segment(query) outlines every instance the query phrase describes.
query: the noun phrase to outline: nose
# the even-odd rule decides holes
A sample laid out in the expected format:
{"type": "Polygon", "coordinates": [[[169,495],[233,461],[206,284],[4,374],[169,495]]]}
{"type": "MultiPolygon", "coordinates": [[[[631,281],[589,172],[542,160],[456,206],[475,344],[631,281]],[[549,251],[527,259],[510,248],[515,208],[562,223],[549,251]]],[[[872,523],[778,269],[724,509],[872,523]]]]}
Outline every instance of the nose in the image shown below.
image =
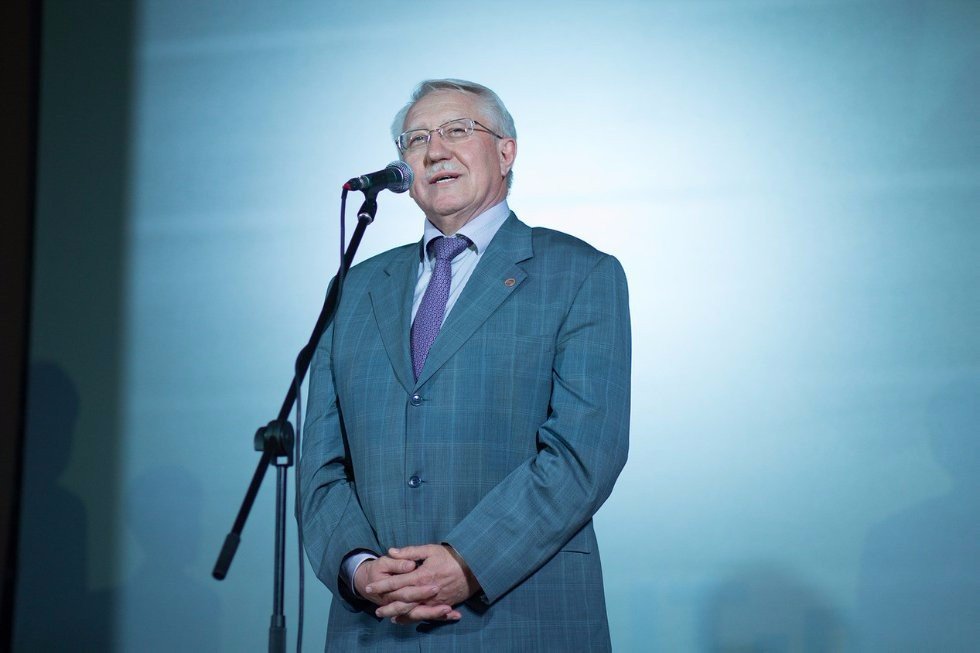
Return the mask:
{"type": "Polygon", "coordinates": [[[445,140],[439,132],[432,131],[426,147],[426,159],[433,162],[443,160],[450,158],[451,154],[445,140]]]}

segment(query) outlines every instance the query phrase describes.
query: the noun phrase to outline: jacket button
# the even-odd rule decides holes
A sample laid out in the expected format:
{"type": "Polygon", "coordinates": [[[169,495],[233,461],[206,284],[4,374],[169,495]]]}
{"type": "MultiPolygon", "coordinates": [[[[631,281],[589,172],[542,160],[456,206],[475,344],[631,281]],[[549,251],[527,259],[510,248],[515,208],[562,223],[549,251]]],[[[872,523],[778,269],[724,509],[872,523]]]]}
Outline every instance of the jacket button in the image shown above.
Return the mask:
{"type": "Polygon", "coordinates": [[[420,487],[422,483],[422,481],[420,477],[416,475],[412,475],[408,481],[408,486],[414,489],[420,487]]]}
{"type": "Polygon", "coordinates": [[[421,405],[422,401],[422,397],[418,394],[413,394],[410,399],[410,402],[412,406],[417,406],[421,405]]]}

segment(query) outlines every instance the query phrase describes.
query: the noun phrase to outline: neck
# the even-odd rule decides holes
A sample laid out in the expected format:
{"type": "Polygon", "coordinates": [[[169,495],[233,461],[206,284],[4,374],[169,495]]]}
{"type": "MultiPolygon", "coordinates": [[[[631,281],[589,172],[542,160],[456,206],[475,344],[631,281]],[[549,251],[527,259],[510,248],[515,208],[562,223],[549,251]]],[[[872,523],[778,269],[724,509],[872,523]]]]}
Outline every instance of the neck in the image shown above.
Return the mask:
{"type": "Polygon", "coordinates": [[[446,236],[452,236],[476,216],[472,215],[463,219],[454,219],[450,217],[442,216],[427,216],[428,220],[439,229],[442,234],[446,236]]]}
{"type": "Polygon", "coordinates": [[[506,190],[503,193],[496,196],[474,211],[462,211],[448,215],[432,214],[426,214],[426,218],[446,236],[452,236],[464,226],[472,220],[498,204],[505,199],[507,195],[506,190]]]}

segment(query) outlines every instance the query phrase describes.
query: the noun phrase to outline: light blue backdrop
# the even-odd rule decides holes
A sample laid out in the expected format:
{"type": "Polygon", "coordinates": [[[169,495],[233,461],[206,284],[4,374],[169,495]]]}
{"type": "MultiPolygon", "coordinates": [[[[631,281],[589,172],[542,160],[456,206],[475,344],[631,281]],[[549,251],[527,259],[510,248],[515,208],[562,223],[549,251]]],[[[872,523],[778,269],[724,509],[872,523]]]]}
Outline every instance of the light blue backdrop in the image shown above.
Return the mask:
{"type": "MultiPolygon", "coordinates": [[[[270,611],[273,479],[266,481],[227,581],[213,582],[209,572],[257,460],[251,433],[275,415],[337,262],[339,184],[396,158],[387,127],[417,81],[427,77],[462,77],[494,87],[515,115],[520,143],[510,204],[525,222],[568,231],[619,257],[630,279],[635,354],[631,458],[613,495],[597,517],[614,647],[624,651],[966,650],[980,645],[978,398],[980,394],[980,129],[977,123],[980,5],[974,2],[769,1],[405,3],[144,1],[132,4],[112,32],[65,1],[47,5],[33,343],[33,394],[69,417],[51,424],[43,401],[32,412],[25,497],[46,497],[25,520],[22,555],[18,639],[20,651],[45,637],[70,643],[83,631],[114,650],[264,650],[270,611]],[[42,594],[67,586],[96,615],[73,630],[52,633],[42,594]],[[123,42],[121,72],[92,64],[91,77],[72,75],[123,42]],[[98,165],[106,140],[84,133],[91,123],[115,136],[113,165],[98,165]],[[108,175],[111,197],[75,180],[108,175]],[[84,257],[64,243],[62,225],[77,231],[84,257]],[[51,441],[61,434],[64,463],[51,467],[51,441]],[[115,358],[108,373],[94,362],[103,352],[115,358]]],[[[420,237],[422,220],[409,197],[385,194],[358,259],[420,237]]],[[[322,647],[329,596],[311,573],[307,577],[306,648],[322,647]]],[[[296,634],[295,529],[291,529],[287,606],[290,637],[296,634]]]]}

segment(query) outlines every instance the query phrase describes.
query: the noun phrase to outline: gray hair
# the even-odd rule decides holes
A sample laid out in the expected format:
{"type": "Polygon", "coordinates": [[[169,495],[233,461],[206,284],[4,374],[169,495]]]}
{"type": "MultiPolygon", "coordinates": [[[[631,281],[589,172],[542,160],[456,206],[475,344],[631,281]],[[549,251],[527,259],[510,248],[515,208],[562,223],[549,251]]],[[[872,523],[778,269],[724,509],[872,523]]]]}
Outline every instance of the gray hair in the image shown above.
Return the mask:
{"type": "MultiPolygon", "coordinates": [[[[475,95],[481,104],[490,128],[502,136],[516,139],[517,136],[513,118],[497,94],[485,86],[465,80],[448,78],[424,80],[417,85],[413,91],[409,102],[395,115],[391,128],[392,138],[396,141],[404,129],[404,124],[408,113],[417,102],[431,93],[442,91],[456,91],[475,95]]],[[[509,190],[513,181],[513,170],[509,170],[506,180],[509,190]]]]}

